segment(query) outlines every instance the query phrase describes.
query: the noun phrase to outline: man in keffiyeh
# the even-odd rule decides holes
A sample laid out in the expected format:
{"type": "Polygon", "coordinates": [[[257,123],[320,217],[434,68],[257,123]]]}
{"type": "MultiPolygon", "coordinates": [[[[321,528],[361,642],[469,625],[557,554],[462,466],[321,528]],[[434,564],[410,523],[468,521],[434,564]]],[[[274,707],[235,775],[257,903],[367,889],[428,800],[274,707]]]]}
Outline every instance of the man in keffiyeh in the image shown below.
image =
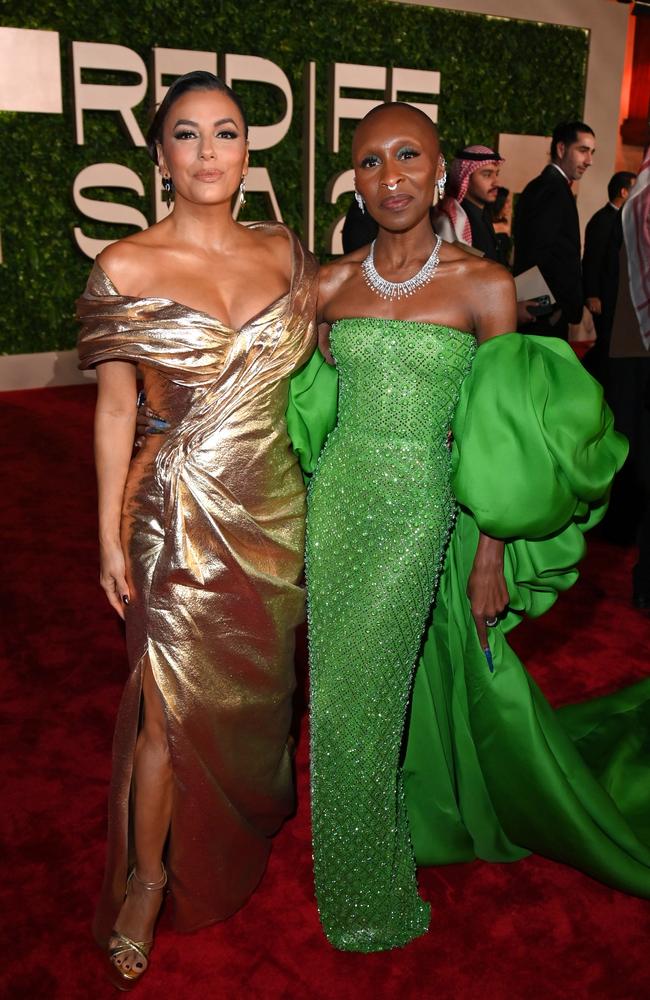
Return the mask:
{"type": "Polygon", "coordinates": [[[498,178],[500,166],[504,160],[497,152],[483,145],[471,145],[459,152],[452,162],[449,169],[446,195],[435,211],[433,219],[434,227],[441,237],[450,242],[459,241],[480,250],[490,259],[502,262],[489,211],[498,194],[498,178]]]}

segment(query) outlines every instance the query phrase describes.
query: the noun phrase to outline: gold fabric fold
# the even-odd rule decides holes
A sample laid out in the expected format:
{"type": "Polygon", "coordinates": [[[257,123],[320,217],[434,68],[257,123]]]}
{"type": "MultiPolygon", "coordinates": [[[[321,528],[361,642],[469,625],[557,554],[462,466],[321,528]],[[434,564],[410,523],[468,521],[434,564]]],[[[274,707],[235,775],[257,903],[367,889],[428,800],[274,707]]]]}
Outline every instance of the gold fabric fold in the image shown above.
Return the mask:
{"type": "Polygon", "coordinates": [[[132,847],[129,801],[144,668],[149,664],[164,703],[174,774],[174,795],[168,862],[177,929],[187,930],[227,917],[241,906],[263,875],[272,836],[293,807],[291,766],[287,746],[294,678],[294,630],[305,614],[302,586],[305,502],[302,478],[288,438],[285,419],[290,375],[308,359],[316,344],[317,262],[283,226],[291,243],[294,269],[289,291],[235,332],[215,318],[167,299],[122,297],[96,263],[77,307],[83,326],[78,345],[82,369],[110,360],[131,360],[139,365],[150,406],[171,424],[168,434],[149,438],[131,464],[123,504],[122,535],[132,599],[127,611],[126,630],[131,673],[125,688],[115,731],[113,776],[110,797],[107,871],[95,922],[96,938],[105,942],[121,903],[132,847]]]}

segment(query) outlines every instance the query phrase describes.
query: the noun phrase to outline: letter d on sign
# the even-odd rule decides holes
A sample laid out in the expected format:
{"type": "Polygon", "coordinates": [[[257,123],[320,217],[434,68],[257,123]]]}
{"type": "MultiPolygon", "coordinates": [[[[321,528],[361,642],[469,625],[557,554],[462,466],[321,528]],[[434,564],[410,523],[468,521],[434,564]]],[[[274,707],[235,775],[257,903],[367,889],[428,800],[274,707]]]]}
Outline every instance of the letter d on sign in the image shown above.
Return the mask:
{"type": "MultiPolygon", "coordinates": [[[[270,60],[260,57],[227,53],[224,58],[224,67],[223,76],[228,85],[236,88],[236,81],[250,81],[275,87],[283,94],[286,106],[283,116],[276,123],[261,125],[249,123],[249,146],[252,151],[272,148],[283,140],[290,128],[293,112],[293,96],[290,83],[284,71],[270,60]]],[[[248,193],[256,192],[264,194],[268,197],[275,220],[282,221],[282,214],[267,167],[250,166],[246,185],[248,193]]],[[[239,203],[236,202],[234,214],[236,219],[239,210],[239,203]]]]}

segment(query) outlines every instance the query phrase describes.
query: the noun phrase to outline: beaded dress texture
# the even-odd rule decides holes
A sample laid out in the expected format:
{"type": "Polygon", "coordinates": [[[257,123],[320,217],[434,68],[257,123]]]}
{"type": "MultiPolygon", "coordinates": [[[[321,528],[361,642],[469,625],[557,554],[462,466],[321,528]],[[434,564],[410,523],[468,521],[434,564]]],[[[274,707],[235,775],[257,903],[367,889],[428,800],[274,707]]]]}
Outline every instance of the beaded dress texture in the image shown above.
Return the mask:
{"type": "Polygon", "coordinates": [[[476,349],[473,336],[429,324],[353,319],[336,322],[330,335],[340,379],[339,422],[327,442],[310,489],[307,542],[310,629],[313,827],[316,889],[322,922],[330,940],[339,948],[370,951],[405,943],[428,928],[430,908],[418,896],[399,761],[413,673],[456,509],[451,487],[448,433],[462,383],[476,349]]]}
{"type": "Polygon", "coordinates": [[[289,445],[285,420],[290,375],[308,359],[315,345],[316,261],[284,227],[276,227],[290,239],[293,265],[291,289],[236,331],[213,317],[167,299],[121,296],[97,264],[77,308],[84,326],[78,343],[82,368],[113,359],[138,363],[149,403],[171,426],[164,436],[149,437],[130,465],[123,506],[122,535],[131,600],[125,615],[130,668],[115,731],[106,876],[94,928],[99,942],[106,941],[122,901],[133,844],[129,801],[144,670],[151,670],[163,703],[173,770],[173,802],[167,864],[177,927],[185,931],[228,916],[244,903],[264,872],[272,836],[293,806],[291,763],[287,747],[294,685],[294,628],[304,618],[303,565],[305,491],[297,461],[289,445]]]}

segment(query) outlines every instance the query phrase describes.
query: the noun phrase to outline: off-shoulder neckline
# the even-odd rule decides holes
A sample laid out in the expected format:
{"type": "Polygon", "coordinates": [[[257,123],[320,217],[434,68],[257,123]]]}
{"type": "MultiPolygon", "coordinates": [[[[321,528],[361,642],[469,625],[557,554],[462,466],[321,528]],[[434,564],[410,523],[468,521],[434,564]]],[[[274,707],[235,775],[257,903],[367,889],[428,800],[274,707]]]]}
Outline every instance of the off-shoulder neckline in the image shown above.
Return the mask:
{"type": "MultiPolygon", "coordinates": [[[[290,228],[280,223],[274,223],[286,233],[292,256],[292,262],[289,288],[283,293],[252,316],[239,328],[233,328],[219,318],[203,310],[197,309],[175,299],[163,296],[132,296],[121,293],[98,261],[94,260],[94,267],[100,272],[112,290],[112,294],[125,301],[138,302],[151,302],[163,304],[169,306],[175,306],[192,314],[208,320],[212,323],[233,334],[238,335],[251,326],[268,312],[285,300],[291,301],[293,297],[297,280],[298,260],[300,244],[296,236],[290,228]]],[[[269,223],[260,222],[248,224],[250,227],[268,225],[269,223]]]]}

